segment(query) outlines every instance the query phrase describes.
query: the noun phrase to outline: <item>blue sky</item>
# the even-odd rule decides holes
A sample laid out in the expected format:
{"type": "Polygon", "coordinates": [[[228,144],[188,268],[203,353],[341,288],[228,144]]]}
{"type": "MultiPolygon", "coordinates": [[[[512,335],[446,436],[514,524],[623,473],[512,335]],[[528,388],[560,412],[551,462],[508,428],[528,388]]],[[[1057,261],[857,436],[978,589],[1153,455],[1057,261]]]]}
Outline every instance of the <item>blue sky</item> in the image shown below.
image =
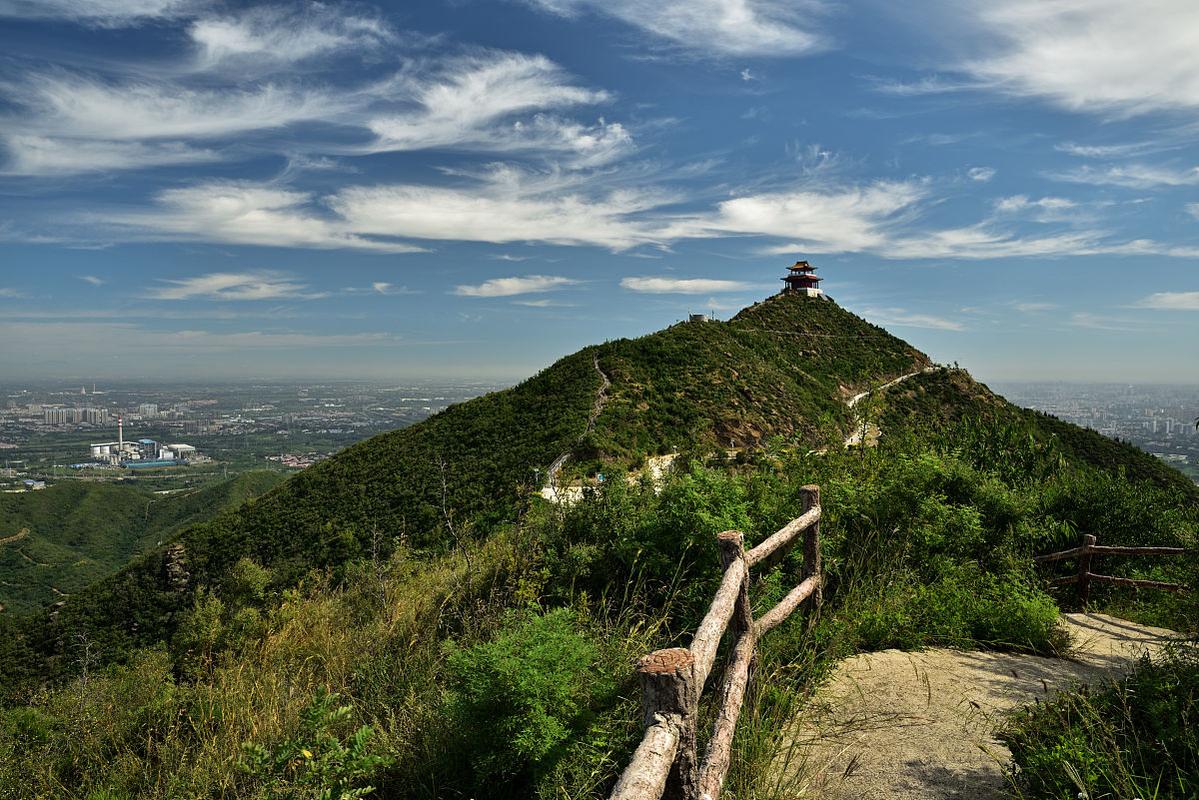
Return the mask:
{"type": "Polygon", "coordinates": [[[958,361],[981,378],[1199,382],[1199,6],[1191,0],[1003,0],[905,3],[750,0],[451,0],[447,2],[242,4],[183,0],[0,0],[0,353],[0,373],[10,378],[519,378],[588,343],[649,332],[700,309],[727,315],[776,290],[784,267],[801,257],[818,264],[835,299],[946,362],[958,361]]]}

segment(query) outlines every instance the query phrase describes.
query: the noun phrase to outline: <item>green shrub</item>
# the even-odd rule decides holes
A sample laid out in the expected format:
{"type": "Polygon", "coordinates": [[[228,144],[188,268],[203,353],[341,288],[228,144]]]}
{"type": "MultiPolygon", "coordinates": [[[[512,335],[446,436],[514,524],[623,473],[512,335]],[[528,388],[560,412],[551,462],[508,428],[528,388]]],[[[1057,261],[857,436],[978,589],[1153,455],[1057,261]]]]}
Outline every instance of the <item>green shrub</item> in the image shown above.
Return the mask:
{"type": "Polygon", "coordinates": [[[1028,708],[1013,717],[999,735],[1013,753],[1012,779],[1022,797],[1073,800],[1077,798],[1193,798],[1199,795],[1199,651],[1191,644],[1154,661],[1143,659],[1129,676],[1109,687],[1081,688],[1028,708]]]}
{"type": "Polygon", "coordinates": [[[513,616],[494,639],[465,648],[447,644],[447,662],[452,682],[450,712],[462,734],[478,786],[533,776],[550,766],[556,750],[584,725],[594,697],[611,690],[610,680],[595,668],[599,650],[587,635],[576,630],[576,615],[568,609],[560,609],[549,613],[521,618],[513,616]]]}
{"type": "Polygon", "coordinates": [[[240,765],[258,784],[257,797],[275,800],[348,800],[364,797],[375,790],[365,782],[390,762],[388,758],[371,752],[370,741],[375,731],[367,724],[346,735],[339,734],[352,715],[352,705],[339,705],[339,695],[320,688],[313,701],[301,714],[300,729],[295,736],[271,748],[252,742],[244,744],[240,765]]]}

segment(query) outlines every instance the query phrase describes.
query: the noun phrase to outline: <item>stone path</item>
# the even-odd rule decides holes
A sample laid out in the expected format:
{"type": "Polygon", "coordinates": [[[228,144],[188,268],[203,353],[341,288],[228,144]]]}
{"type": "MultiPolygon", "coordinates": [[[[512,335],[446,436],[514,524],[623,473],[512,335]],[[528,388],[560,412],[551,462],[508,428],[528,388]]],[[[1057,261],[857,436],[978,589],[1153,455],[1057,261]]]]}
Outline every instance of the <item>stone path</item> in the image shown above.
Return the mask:
{"type": "Polygon", "coordinates": [[[789,785],[779,796],[825,800],[944,799],[998,800],[1006,796],[1002,768],[1011,755],[993,736],[1005,712],[1081,682],[1094,683],[1124,675],[1142,653],[1154,651],[1175,634],[1168,630],[1142,626],[1100,614],[1067,614],[1062,616],[1076,643],[1070,658],[1060,659],[1000,653],[935,649],[921,652],[885,651],[859,655],[842,662],[831,681],[820,690],[800,720],[793,743],[780,758],[779,781],[789,785]]]}

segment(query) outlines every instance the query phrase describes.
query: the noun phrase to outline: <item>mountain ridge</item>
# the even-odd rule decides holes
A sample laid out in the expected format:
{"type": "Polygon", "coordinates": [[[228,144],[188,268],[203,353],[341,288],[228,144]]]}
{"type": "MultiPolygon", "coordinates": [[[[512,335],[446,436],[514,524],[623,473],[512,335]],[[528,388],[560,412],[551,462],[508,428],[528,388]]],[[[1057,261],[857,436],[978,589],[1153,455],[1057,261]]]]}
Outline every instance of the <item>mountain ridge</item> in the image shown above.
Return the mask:
{"type": "MultiPolygon", "coordinates": [[[[827,438],[840,442],[857,417],[846,402],[853,394],[933,364],[926,354],[825,298],[778,295],[747,307],[727,322],[682,322],[645,336],[589,346],[563,358],[514,387],[457,404],[414,426],[374,436],[295,476],[263,496],[204,523],[187,528],[172,542],[68,600],[53,617],[16,633],[6,661],[27,666],[5,681],[10,687],[40,674],[59,674],[72,668],[65,642],[79,631],[87,631],[104,653],[119,654],[170,638],[201,587],[220,587],[240,559],[249,558],[270,569],[276,588],[292,586],[313,568],[333,571],[395,544],[435,554],[513,523],[532,500],[538,476],[564,451],[573,454],[568,470],[585,473],[632,468],[646,456],[675,449],[700,455],[731,445],[753,450],[775,439],[808,446],[827,438]],[[602,411],[588,426],[603,375],[611,381],[602,411]]],[[[947,385],[935,372],[899,386],[883,405],[884,433],[988,413],[1031,419],[962,373],[947,385]]],[[[1147,475],[1169,469],[1137,461],[1147,475]]],[[[1105,457],[1132,460],[1133,454],[1108,450],[1105,457]]]]}

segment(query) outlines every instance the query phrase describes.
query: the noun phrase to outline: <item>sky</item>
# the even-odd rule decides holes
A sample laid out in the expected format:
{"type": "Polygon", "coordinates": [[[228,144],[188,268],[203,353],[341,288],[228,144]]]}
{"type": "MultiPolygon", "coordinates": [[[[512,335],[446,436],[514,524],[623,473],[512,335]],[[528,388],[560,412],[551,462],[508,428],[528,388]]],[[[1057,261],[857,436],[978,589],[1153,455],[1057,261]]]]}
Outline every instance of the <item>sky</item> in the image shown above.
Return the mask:
{"type": "Polygon", "coordinates": [[[0,0],[0,376],[9,380],[232,379],[521,379],[586,344],[651,332],[701,310],[723,318],[778,290],[785,268],[799,258],[814,262],[836,302],[912,342],[942,363],[958,362],[982,379],[1199,383],[1199,5],[1192,0],[911,0],[417,0],[401,3],[227,3],[204,0],[0,0]]]}

